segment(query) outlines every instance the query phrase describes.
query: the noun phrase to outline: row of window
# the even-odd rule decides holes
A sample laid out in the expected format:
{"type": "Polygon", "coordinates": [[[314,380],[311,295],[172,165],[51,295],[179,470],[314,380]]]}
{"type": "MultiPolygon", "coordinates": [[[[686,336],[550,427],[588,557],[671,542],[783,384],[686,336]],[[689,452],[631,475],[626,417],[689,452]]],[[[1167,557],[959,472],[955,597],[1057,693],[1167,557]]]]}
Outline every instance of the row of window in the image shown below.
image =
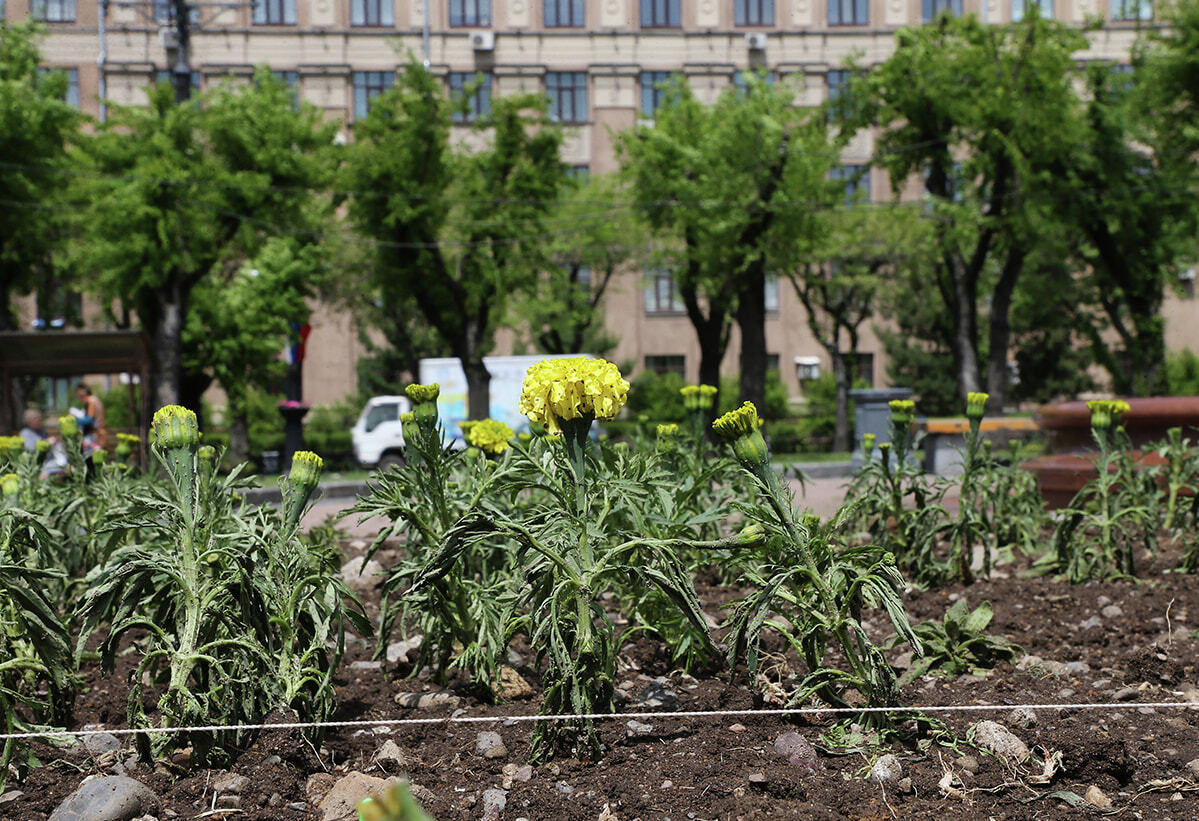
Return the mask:
{"type": "MultiPolygon", "coordinates": [[[[648,272],[645,276],[643,290],[643,302],[644,312],[648,315],[675,315],[685,313],[686,309],[684,302],[674,278],[669,271],[659,269],[648,272]]],[[[768,277],[765,284],[764,296],[767,313],[777,313],[779,306],[779,297],[778,278],[768,277]]]]}
{"type": "MultiPolygon", "coordinates": [[[[394,0],[350,0],[350,21],[352,26],[395,27],[394,0]]],[[[546,28],[580,28],[586,25],[585,0],[543,0],[543,21],[546,28]]],[[[681,0],[640,0],[640,25],[644,28],[682,28],[681,0]]],[[[492,0],[449,0],[449,26],[454,27],[490,27],[492,23],[492,0]]],[[[253,0],[252,20],[255,25],[297,25],[297,0],[253,0]]],[[[869,26],[869,0],[827,0],[827,20],[829,26],[869,26]]],[[[734,0],[734,24],[738,26],[772,26],[776,25],[774,0],[734,0]]],[[[32,12],[35,19],[48,22],[73,22],[76,18],[77,0],[33,0],[32,12]]],[[[1153,16],[1152,0],[1110,0],[1110,19],[1117,21],[1151,20],[1153,16]]],[[[963,12],[963,0],[921,0],[923,21],[930,22],[943,12],[960,16],[963,12]]],[[[1038,5],[1043,16],[1054,17],[1054,0],[1011,0],[1011,20],[1018,21],[1024,18],[1030,6],[1038,5]]],[[[152,0],[152,11],[155,21],[168,22],[172,16],[172,0],[152,0]]]]}

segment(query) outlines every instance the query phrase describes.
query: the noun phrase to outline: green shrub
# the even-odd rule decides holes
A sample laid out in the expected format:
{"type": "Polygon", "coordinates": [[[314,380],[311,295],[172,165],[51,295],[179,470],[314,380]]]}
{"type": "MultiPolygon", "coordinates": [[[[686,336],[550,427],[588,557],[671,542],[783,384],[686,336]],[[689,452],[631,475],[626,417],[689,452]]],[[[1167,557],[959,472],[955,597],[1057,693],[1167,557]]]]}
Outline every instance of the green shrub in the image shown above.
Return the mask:
{"type": "Polygon", "coordinates": [[[1188,396],[1199,395],[1199,356],[1187,348],[1177,353],[1167,353],[1165,363],[1167,388],[1170,396],[1188,396]]]}
{"type": "Polygon", "coordinates": [[[627,402],[627,417],[634,419],[645,413],[653,423],[680,422],[685,421],[686,415],[679,392],[686,382],[682,377],[674,373],[659,374],[649,370],[644,370],[632,380],[627,402]]]}
{"type": "MultiPolygon", "coordinates": [[[[770,370],[766,375],[764,408],[759,408],[759,416],[765,420],[786,418],[791,415],[790,400],[778,370],[770,370]]],[[[739,395],[740,391],[739,376],[733,375],[722,377],[718,399],[719,403],[718,415],[726,413],[740,406],[739,395]]]]}
{"type": "Polygon", "coordinates": [[[140,409],[140,387],[116,384],[109,390],[97,393],[104,407],[106,424],[109,429],[118,430],[135,430],[138,426],[137,413],[140,409]],[[137,410],[131,409],[130,391],[131,387],[134,391],[132,403],[137,410]]]}

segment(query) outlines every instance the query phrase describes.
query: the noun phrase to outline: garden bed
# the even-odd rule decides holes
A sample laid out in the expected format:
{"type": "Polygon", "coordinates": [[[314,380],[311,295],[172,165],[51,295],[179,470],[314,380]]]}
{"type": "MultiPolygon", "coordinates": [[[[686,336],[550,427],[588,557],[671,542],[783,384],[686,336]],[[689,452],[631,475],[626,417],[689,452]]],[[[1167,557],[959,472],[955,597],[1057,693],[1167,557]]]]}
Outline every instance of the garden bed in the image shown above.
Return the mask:
{"type": "MultiPolygon", "coordinates": [[[[43,766],[9,789],[23,794],[0,804],[0,818],[45,819],[88,775],[127,772],[160,797],[160,818],[315,819],[326,817],[319,805],[332,784],[352,771],[378,777],[407,773],[427,810],[437,818],[481,818],[498,795],[484,790],[505,790],[505,819],[924,818],[1076,818],[1098,810],[1068,803],[1095,787],[1128,817],[1193,819],[1199,815],[1199,754],[1199,712],[1175,708],[1053,709],[1013,715],[1014,705],[1096,702],[1115,704],[1199,700],[1196,631],[1199,609],[1191,576],[1149,574],[1141,583],[1107,582],[1072,586],[1046,579],[1026,579],[1007,564],[988,582],[904,595],[912,620],[940,619],[953,599],[965,594],[973,606],[989,599],[996,612],[990,631],[1020,645],[1041,663],[1001,664],[984,677],[928,678],[912,683],[902,695],[908,705],[1000,705],[996,711],[936,714],[960,743],[956,749],[935,744],[926,751],[894,741],[880,749],[837,755],[818,753],[814,773],[774,752],[777,737],[793,730],[815,744],[832,718],[788,720],[776,715],[672,718],[667,715],[617,719],[602,725],[606,757],[591,766],[566,758],[525,771],[530,723],[436,723],[395,728],[341,728],[330,731],[318,752],[291,731],[266,732],[232,767],[245,781],[223,779],[224,771],[190,770],[184,754],[154,768],[132,762],[131,744],[100,755],[38,743],[35,748],[43,766]],[[1046,783],[1037,783],[1040,767],[1011,768],[965,743],[969,726],[984,719],[1001,722],[1043,757],[1061,753],[1060,765],[1046,783]],[[879,752],[892,752],[903,765],[902,779],[881,784],[866,777],[879,752]],[[476,752],[480,732],[497,732],[506,751],[486,758],[476,752]],[[949,798],[938,787],[948,767],[957,775],[949,798]],[[389,740],[397,744],[401,760],[377,755],[389,740]]],[[[526,715],[537,713],[537,675],[526,647],[516,646],[511,661],[535,692],[499,706],[487,705],[460,689],[437,707],[405,708],[396,703],[398,695],[436,691],[430,682],[370,668],[371,646],[355,641],[336,677],[340,721],[526,715]]],[[[622,649],[618,682],[622,712],[733,711],[775,706],[757,701],[745,681],[718,670],[692,678],[670,668],[658,643],[643,637],[622,649]]],[[[75,726],[125,727],[126,677],[134,662],[131,654],[120,657],[115,675],[100,680],[96,664],[84,667],[88,685],[75,704],[75,726]]],[[[701,579],[698,588],[706,611],[716,618],[735,591],[701,579]]],[[[378,609],[378,592],[366,596],[372,616],[378,609]]],[[[876,618],[870,626],[882,638],[886,619],[876,618]]]]}

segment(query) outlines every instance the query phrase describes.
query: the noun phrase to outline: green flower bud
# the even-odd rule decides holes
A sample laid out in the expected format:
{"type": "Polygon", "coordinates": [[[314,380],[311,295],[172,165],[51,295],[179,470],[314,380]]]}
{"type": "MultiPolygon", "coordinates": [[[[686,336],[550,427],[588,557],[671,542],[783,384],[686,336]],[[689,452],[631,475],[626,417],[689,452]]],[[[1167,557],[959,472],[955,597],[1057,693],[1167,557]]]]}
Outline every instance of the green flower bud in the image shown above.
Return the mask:
{"type": "Polygon", "coordinates": [[[968,419],[975,420],[981,420],[985,414],[987,403],[989,399],[989,394],[982,392],[969,392],[967,395],[967,402],[966,415],[968,419]]]}
{"type": "Polygon", "coordinates": [[[40,459],[44,459],[51,449],[51,444],[49,440],[42,439],[44,440],[38,440],[35,444],[35,453],[40,459]]]}
{"type": "Polygon", "coordinates": [[[1112,402],[1108,400],[1093,400],[1086,403],[1091,413],[1091,427],[1095,430],[1105,430],[1111,427],[1112,421],[1112,402]]]}
{"type": "Polygon", "coordinates": [[[915,419],[915,403],[911,400],[891,400],[889,404],[892,422],[897,426],[910,426],[915,419]]]}
{"type": "Polygon", "coordinates": [[[160,447],[165,449],[184,448],[194,451],[198,447],[200,439],[198,425],[195,413],[178,405],[168,405],[161,408],[154,414],[151,429],[160,447]]]}
{"type": "Polygon", "coordinates": [[[8,473],[0,477],[0,489],[5,497],[15,496],[19,492],[20,482],[19,476],[15,473],[8,473]]]}
{"type": "Polygon", "coordinates": [[[323,459],[312,451],[298,451],[293,455],[291,468],[288,477],[288,482],[296,486],[307,494],[317,487],[323,467],[323,459]]]}
{"type": "Polygon", "coordinates": [[[409,399],[415,404],[420,404],[426,402],[434,402],[439,397],[440,391],[439,384],[435,383],[429,385],[413,384],[406,387],[405,392],[409,399]]]}
{"type": "Polygon", "coordinates": [[[60,432],[64,438],[76,438],[79,434],[77,418],[69,414],[59,417],[60,432]]]}
{"type": "Polygon", "coordinates": [[[440,393],[440,386],[435,383],[430,385],[422,385],[418,384],[410,385],[406,388],[406,394],[413,403],[413,409],[414,417],[421,430],[430,433],[435,430],[437,422],[437,409],[436,400],[440,393]]]}
{"type": "Polygon", "coordinates": [[[863,441],[862,446],[864,454],[868,457],[872,454],[875,448],[877,438],[876,434],[870,433],[865,433],[863,436],[863,441]]]}
{"type": "Polygon", "coordinates": [[[527,445],[532,439],[532,434],[526,432],[522,432],[517,434],[517,438],[520,443],[527,445]]]}
{"type": "Polygon", "coordinates": [[[420,429],[415,420],[415,414],[411,412],[407,412],[400,415],[402,435],[406,446],[418,440],[420,433],[420,429]]]}
{"type": "Polygon", "coordinates": [[[746,401],[742,406],[721,416],[713,422],[712,427],[721,437],[727,440],[733,440],[757,432],[761,422],[756,408],[752,402],[746,401]]]}
{"type": "Polygon", "coordinates": [[[105,464],[107,460],[107,452],[101,449],[92,453],[91,458],[92,464],[98,467],[105,464]]]}
{"type": "Polygon", "coordinates": [[[209,445],[203,445],[198,448],[197,455],[199,459],[210,462],[214,461],[216,456],[216,447],[209,445]]]}
{"type": "Polygon", "coordinates": [[[765,532],[759,524],[752,523],[742,528],[740,532],[733,538],[738,545],[750,547],[759,546],[765,542],[765,532]]]}

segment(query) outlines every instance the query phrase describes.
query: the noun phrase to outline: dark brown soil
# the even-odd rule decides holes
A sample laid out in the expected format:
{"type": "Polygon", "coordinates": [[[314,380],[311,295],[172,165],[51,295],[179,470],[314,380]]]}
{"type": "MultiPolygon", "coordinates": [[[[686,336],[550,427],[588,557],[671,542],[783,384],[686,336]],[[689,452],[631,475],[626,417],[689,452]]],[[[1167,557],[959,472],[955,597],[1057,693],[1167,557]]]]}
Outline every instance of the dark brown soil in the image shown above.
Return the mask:
{"type": "MultiPolygon", "coordinates": [[[[1185,765],[1199,757],[1199,711],[1169,708],[1061,709],[1035,711],[1036,724],[1022,728],[1011,715],[1013,704],[1197,700],[1199,601],[1194,577],[1166,573],[1138,583],[1095,583],[1073,586],[1047,579],[999,578],[970,587],[909,593],[905,599],[913,620],[940,618],[953,599],[965,594],[972,605],[990,600],[996,613],[991,629],[1048,662],[1082,662],[1058,677],[1036,666],[1021,670],[1005,662],[984,676],[918,680],[903,693],[909,705],[998,705],[993,711],[935,714],[958,740],[957,747],[894,742],[882,749],[901,758],[910,790],[866,778],[875,753],[821,754],[814,774],[774,753],[774,739],[793,729],[815,743],[833,719],[788,720],[773,715],[639,719],[653,728],[631,738],[623,717],[603,726],[607,755],[594,766],[567,759],[533,769],[531,780],[508,783],[506,819],[710,819],[759,818],[850,819],[932,818],[979,819],[1073,818],[1100,812],[1089,805],[1073,808],[1067,800],[1098,787],[1127,818],[1199,819],[1199,784],[1185,765]],[[965,743],[969,726],[986,718],[1006,724],[1042,757],[1060,753],[1062,763],[1047,783],[1036,783],[1037,767],[1011,768],[965,743]],[[945,797],[937,785],[950,767],[956,775],[953,794],[945,797]]],[[[185,753],[153,768],[129,762],[129,751],[95,758],[80,750],[37,745],[42,763],[21,786],[24,796],[0,805],[2,819],[44,819],[88,774],[108,774],[122,767],[162,797],[160,818],[319,819],[318,795],[305,789],[313,772],[331,775],[311,780],[313,790],[352,770],[386,777],[373,757],[380,743],[391,738],[412,758],[406,769],[432,815],[445,820],[482,817],[482,790],[505,786],[505,773],[525,763],[531,724],[500,721],[494,724],[433,724],[378,730],[345,727],[330,731],[317,751],[295,733],[266,731],[232,768],[250,779],[238,811],[213,812],[215,771],[189,769],[185,753]],[[475,754],[476,735],[483,730],[499,731],[509,754],[489,760],[475,754]]],[[[669,668],[660,646],[644,638],[622,651],[620,682],[631,696],[620,709],[632,712],[639,693],[659,675],[678,698],[676,710],[752,710],[763,706],[744,681],[720,671],[697,680],[669,668]]],[[[449,717],[456,709],[447,705],[420,711],[397,706],[397,693],[437,689],[422,679],[351,668],[351,662],[369,660],[371,648],[358,641],[351,648],[339,674],[340,720],[449,717]]],[[[77,702],[76,725],[124,726],[127,655],[112,678],[87,669],[88,686],[77,702]]],[[[536,713],[537,697],[490,707],[461,690],[460,715],[498,717],[536,713]]],[[[731,592],[701,578],[700,593],[714,617],[731,592]]],[[[536,686],[525,647],[518,670],[536,686]]],[[[783,659],[774,674],[786,674],[783,659]]]]}

